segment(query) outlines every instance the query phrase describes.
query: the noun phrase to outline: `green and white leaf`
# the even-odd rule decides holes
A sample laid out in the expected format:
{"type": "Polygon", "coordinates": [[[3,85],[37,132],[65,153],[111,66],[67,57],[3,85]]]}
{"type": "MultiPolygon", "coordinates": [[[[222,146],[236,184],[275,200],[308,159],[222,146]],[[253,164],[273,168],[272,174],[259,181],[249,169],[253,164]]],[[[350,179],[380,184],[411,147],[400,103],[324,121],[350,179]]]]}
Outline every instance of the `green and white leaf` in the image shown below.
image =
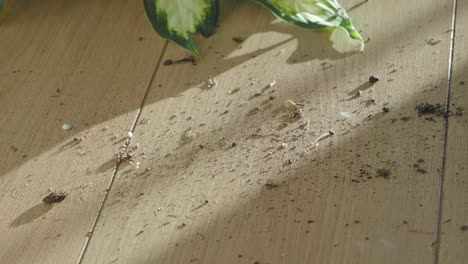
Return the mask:
{"type": "Polygon", "coordinates": [[[0,0],[0,14],[1,16],[4,5],[5,0],[0,0]]]}
{"type": "Polygon", "coordinates": [[[334,43],[334,48],[341,52],[347,52],[353,50],[363,51],[364,45],[364,41],[352,24],[351,20],[345,11],[336,0],[251,0],[261,4],[270,10],[277,17],[289,23],[303,28],[315,30],[334,30],[330,38],[334,43]]]}
{"type": "Polygon", "coordinates": [[[206,37],[211,35],[215,30],[217,22],[219,10],[219,5],[218,0],[143,0],[144,7],[147,17],[155,31],[161,36],[174,42],[184,48],[192,52],[198,56],[199,54],[193,40],[193,35],[198,32],[206,37]]]}

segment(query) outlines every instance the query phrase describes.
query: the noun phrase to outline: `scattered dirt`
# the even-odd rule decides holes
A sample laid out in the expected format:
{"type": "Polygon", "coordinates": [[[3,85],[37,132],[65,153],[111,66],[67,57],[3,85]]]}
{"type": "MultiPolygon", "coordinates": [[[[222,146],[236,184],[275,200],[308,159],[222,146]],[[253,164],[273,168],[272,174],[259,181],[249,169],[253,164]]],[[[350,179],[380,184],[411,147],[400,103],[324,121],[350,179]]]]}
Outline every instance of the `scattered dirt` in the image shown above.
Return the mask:
{"type": "Polygon", "coordinates": [[[421,116],[428,115],[445,116],[444,108],[439,104],[433,104],[425,102],[417,105],[416,108],[417,113],[421,116]]]}
{"type": "Polygon", "coordinates": [[[383,112],[387,113],[390,112],[390,108],[386,107],[384,107],[382,108],[383,112]]]}
{"type": "Polygon", "coordinates": [[[467,231],[468,229],[468,225],[463,225],[459,228],[463,231],[467,231]]]}
{"type": "Polygon", "coordinates": [[[453,114],[458,117],[463,116],[464,110],[464,108],[462,107],[456,107],[455,111],[456,110],[457,111],[453,114]]]}
{"type": "Polygon", "coordinates": [[[413,167],[416,168],[416,171],[421,174],[426,174],[427,171],[425,169],[421,168],[419,164],[413,164],[413,167]]]}
{"type": "Polygon", "coordinates": [[[49,204],[52,204],[59,203],[64,200],[67,196],[68,194],[64,192],[56,192],[54,191],[50,193],[45,197],[42,199],[43,203],[51,205],[49,204]]]}
{"type": "Polygon", "coordinates": [[[377,175],[377,177],[382,177],[387,179],[390,178],[391,174],[392,174],[390,170],[385,168],[381,168],[376,171],[377,175]]]}

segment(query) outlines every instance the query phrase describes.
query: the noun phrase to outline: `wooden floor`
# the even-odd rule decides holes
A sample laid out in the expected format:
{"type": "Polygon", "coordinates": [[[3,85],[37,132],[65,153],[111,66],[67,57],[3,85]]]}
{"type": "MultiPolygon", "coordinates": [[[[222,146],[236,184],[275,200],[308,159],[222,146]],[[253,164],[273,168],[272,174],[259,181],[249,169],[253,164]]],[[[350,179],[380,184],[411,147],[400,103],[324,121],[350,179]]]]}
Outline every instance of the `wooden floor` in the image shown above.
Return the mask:
{"type": "Polygon", "coordinates": [[[339,54],[333,50],[326,34],[301,30],[274,21],[273,16],[260,7],[241,1],[231,1],[225,6],[217,33],[210,38],[196,40],[203,56],[195,65],[188,63],[164,65],[164,61],[182,59],[188,54],[154,34],[145,19],[139,1],[90,1],[19,1],[0,23],[0,141],[0,263],[347,263],[468,263],[468,117],[464,109],[468,109],[468,0],[373,0],[360,5],[360,0],[342,0],[367,43],[363,54],[339,54]],[[60,203],[48,205],[41,200],[52,191],[62,191],[69,195],[60,203]],[[291,118],[285,103],[288,99],[302,105],[303,117],[291,118]],[[379,75],[380,81],[372,86],[368,84],[369,75],[379,75]],[[72,124],[72,130],[62,130],[64,123],[72,124]],[[232,37],[244,38],[242,43],[233,42],[232,37]],[[210,78],[216,82],[215,86],[208,85],[210,78]]]}

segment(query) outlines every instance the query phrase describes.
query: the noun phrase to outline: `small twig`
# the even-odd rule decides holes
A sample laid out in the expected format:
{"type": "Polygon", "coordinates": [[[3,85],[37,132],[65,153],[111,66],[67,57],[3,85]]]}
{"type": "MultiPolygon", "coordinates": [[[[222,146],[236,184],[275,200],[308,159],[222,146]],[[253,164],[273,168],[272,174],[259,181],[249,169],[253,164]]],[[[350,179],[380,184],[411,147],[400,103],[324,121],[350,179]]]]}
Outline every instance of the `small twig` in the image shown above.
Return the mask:
{"type": "Polygon", "coordinates": [[[318,143],[323,140],[329,137],[330,137],[336,133],[332,130],[331,130],[326,133],[318,137],[314,142],[315,145],[318,146],[318,143]]]}

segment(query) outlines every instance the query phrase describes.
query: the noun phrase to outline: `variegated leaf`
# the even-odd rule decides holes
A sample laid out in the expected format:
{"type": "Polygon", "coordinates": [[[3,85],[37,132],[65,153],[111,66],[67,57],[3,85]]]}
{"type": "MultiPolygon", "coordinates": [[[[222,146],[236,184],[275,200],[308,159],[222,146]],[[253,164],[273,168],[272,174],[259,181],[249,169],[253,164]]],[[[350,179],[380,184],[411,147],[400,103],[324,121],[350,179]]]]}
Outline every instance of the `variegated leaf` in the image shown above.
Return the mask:
{"type": "Polygon", "coordinates": [[[334,29],[330,39],[334,42],[334,47],[338,50],[344,52],[352,50],[357,50],[362,51],[364,47],[364,41],[353,25],[349,17],[345,11],[336,0],[251,0],[263,5],[271,11],[274,15],[283,20],[297,26],[308,29],[317,30],[321,30],[334,29]]]}
{"type": "Polygon", "coordinates": [[[193,40],[193,35],[199,31],[205,37],[209,36],[214,32],[217,22],[219,5],[218,0],[143,0],[144,8],[147,16],[154,30],[161,36],[174,42],[184,48],[192,52],[198,56],[199,54],[193,40]]]}
{"type": "Polygon", "coordinates": [[[5,0],[0,0],[0,14],[1,16],[4,5],[5,0]]]}

